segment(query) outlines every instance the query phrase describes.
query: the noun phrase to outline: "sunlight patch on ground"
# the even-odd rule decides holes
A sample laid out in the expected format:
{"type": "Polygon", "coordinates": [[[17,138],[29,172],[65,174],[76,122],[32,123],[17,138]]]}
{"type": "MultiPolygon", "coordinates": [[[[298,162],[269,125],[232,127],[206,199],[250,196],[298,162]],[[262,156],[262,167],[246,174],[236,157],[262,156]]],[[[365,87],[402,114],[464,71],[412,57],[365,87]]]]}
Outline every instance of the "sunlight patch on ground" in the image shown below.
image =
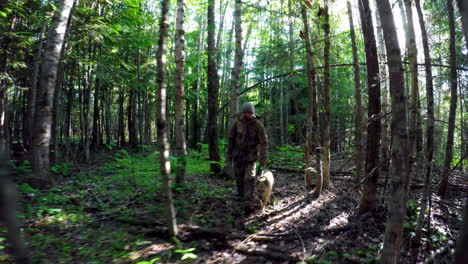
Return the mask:
{"type": "Polygon", "coordinates": [[[348,220],[349,214],[348,212],[342,212],[342,213],[332,219],[331,220],[329,224],[323,228],[326,230],[341,227],[347,224],[348,224],[348,220]]]}
{"type": "MultiPolygon", "coordinates": [[[[168,243],[163,243],[161,244],[153,244],[141,250],[134,252],[130,253],[129,258],[129,260],[134,261],[138,259],[156,255],[157,254],[161,252],[170,250],[171,249],[175,246],[168,243]]],[[[152,243],[148,241],[147,241],[145,242],[152,243]]]]}

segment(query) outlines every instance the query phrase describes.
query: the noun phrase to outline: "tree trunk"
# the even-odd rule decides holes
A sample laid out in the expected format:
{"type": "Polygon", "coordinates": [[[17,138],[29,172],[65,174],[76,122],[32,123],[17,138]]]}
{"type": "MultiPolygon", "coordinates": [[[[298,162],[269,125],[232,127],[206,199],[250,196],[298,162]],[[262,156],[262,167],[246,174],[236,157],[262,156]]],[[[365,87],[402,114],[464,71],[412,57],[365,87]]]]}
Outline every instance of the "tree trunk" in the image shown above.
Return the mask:
{"type": "Polygon", "coordinates": [[[311,189],[312,185],[311,153],[314,152],[316,161],[316,183],[315,196],[320,196],[322,189],[323,179],[320,155],[320,150],[318,122],[317,95],[316,73],[313,58],[313,51],[312,51],[306,7],[301,2],[301,13],[304,26],[304,31],[300,31],[305,41],[307,54],[306,54],[308,89],[308,100],[307,129],[306,156],[305,154],[306,161],[305,168],[306,166],[305,178],[306,188],[311,189]]]}
{"type": "Polygon", "coordinates": [[[33,144],[33,133],[32,133],[34,126],[34,119],[36,98],[38,83],[38,79],[40,67],[40,60],[42,56],[43,46],[43,37],[47,24],[47,19],[45,17],[39,34],[38,41],[37,50],[35,54],[33,73],[32,80],[32,85],[28,92],[27,98],[28,106],[26,116],[26,127],[24,132],[25,134],[25,139],[24,139],[27,149],[31,149],[33,144]]]}
{"type": "Polygon", "coordinates": [[[379,172],[380,128],[381,124],[380,117],[380,84],[378,59],[371,12],[368,0],[363,0],[359,2],[359,8],[365,44],[367,72],[367,81],[369,98],[368,109],[368,114],[369,124],[367,130],[366,159],[365,172],[367,179],[360,202],[358,212],[361,214],[374,209],[377,205],[377,191],[379,172]]]}
{"type": "Polygon", "coordinates": [[[15,186],[10,179],[8,164],[9,160],[3,153],[0,153],[0,223],[7,229],[7,241],[10,245],[15,259],[15,263],[20,264],[27,264],[31,262],[30,257],[26,248],[21,234],[20,225],[18,222],[16,212],[16,199],[15,186]]]}
{"type": "Polygon", "coordinates": [[[118,142],[120,147],[123,147],[121,146],[125,145],[125,138],[124,119],[124,87],[122,86],[119,91],[119,96],[118,100],[119,104],[118,125],[118,142]]]}
{"type": "Polygon", "coordinates": [[[331,84],[330,79],[330,29],[328,7],[328,0],[324,0],[324,25],[323,23],[325,44],[324,49],[324,79],[323,94],[321,95],[323,99],[322,103],[324,108],[324,120],[322,130],[323,150],[324,148],[323,159],[323,165],[322,169],[323,177],[323,189],[329,189],[330,167],[330,138],[331,116],[331,107],[330,88],[331,84]]]}
{"type": "MultiPolygon", "coordinates": [[[[290,104],[290,113],[294,120],[294,124],[295,126],[294,131],[293,140],[296,144],[300,145],[301,139],[301,134],[299,122],[297,115],[298,110],[297,109],[297,101],[295,81],[295,74],[290,74],[290,87],[291,91],[290,104]]],[[[295,68],[294,60],[295,56],[295,44],[294,27],[293,4],[293,0],[288,0],[288,9],[289,31],[289,70],[294,73],[295,68]]]]}
{"type": "Polygon", "coordinates": [[[99,118],[100,120],[99,113],[99,102],[101,86],[102,84],[101,79],[103,75],[102,64],[102,46],[103,45],[99,44],[99,54],[98,63],[96,71],[97,72],[96,76],[94,94],[93,118],[93,128],[92,135],[91,148],[96,152],[100,143],[99,140],[99,118]]]}
{"type": "Polygon", "coordinates": [[[416,139],[418,123],[417,117],[418,115],[418,100],[419,96],[417,95],[418,91],[418,80],[417,51],[415,37],[415,33],[414,29],[412,8],[410,0],[404,0],[406,14],[407,20],[407,38],[409,39],[408,56],[409,56],[411,80],[410,83],[411,87],[410,102],[410,143],[409,147],[410,155],[410,168],[412,171],[414,162],[415,164],[416,143],[416,139]]]}
{"type": "Polygon", "coordinates": [[[231,77],[230,102],[230,118],[232,124],[235,120],[235,116],[239,113],[238,101],[239,80],[243,59],[242,36],[242,0],[236,0],[235,5],[235,11],[234,15],[235,21],[235,57],[234,66],[232,69],[231,77]]]}
{"type": "Polygon", "coordinates": [[[185,59],[184,36],[185,32],[184,30],[185,0],[178,0],[176,25],[175,44],[175,60],[176,64],[175,77],[175,133],[176,145],[175,152],[177,158],[176,179],[176,183],[180,185],[183,184],[185,172],[187,151],[186,146],[185,135],[184,112],[184,75],[185,59]]]}
{"type": "Polygon", "coordinates": [[[461,225],[461,229],[458,236],[456,245],[455,258],[455,264],[464,264],[468,263],[468,251],[466,250],[468,247],[468,196],[465,202],[463,221],[461,225]]]}
{"type": "Polygon", "coordinates": [[[76,66],[76,62],[74,60],[70,62],[72,64],[70,72],[71,72],[70,77],[70,84],[68,89],[67,98],[67,104],[65,112],[63,131],[64,131],[64,138],[66,149],[65,153],[68,158],[71,153],[70,148],[70,135],[72,116],[71,117],[72,112],[74,96],[75,95],[74,86],[74,77],[75,75],[73,74],[76,66]]]}
{"type": "MultiPolygon", "coordinates": [[[[382,92],[382,108],[381,110],[382,114],[386,114],[389,111],[388,106],[388,89],[387,65],[384,63],[386,60],[384,41],[382,29],[382,23],[378,12],[376,12],[377,35],[379,52],[380,70],[380,81],[382,92]]],[[[388,161],[387,163],[389,152],[389,131],[388,118],[383,118],[381,121],[381,146],[382,162],[384,162],[382,165],[382,170],[388,171],[388,161]]]]}
{"type": "Polygon", "coordinates": [[[219,162],[220,161],[219,146],[219,134],[217,122],[218,102],[219,84],[216,61],[217,54],[214,37],[215,33],[215,18],[214,9],[215,5],[214,0],[208,0],[208,22],[207,26],[208,32],[207,42],[208,46],[208,70],[207,74],[208,100],[208,139],[209,151],[210,169],[211,173],[217,174],[220,173],[221,169],[219,162]]]}
{"type": "MultiPolygon", "coordinates": [[[[9,44],[11,40],[8,35],[0,44],[1,48],[4,50],[3,54],[0,58],[0,152],[4,152],[8,160],[10,156],[10,136],[8,124],[9,123],[8,112],[8,91],[7,82],[9,82],[8,78],[2,78],[7,77],[8,67],[8,56],[9,44]]],[[[10,21],[9,32],[12,33],[14,29],[16,23],[17,17],[15,13],[10,21]]]]}
{"type": "Polygon", "coordinates": [[[424,18],[421,9],[420,0],[416,0],[415,3],[418,14],[419,21],[422,39],[425,62],[426,88],[427,106],[426,150],[425,167],[425,184],[423,198],[421,204],[421,208],[418,220],[415,239],[417,241],[420,239],[426,211],[427,211],[427,206],[431,193],[431,179],[432,163],[434,151],[434,101],[433,82],[430,52],[424,18]]]}
{"type": "MultiPolygon", "coordinates": [[[[87,68],[85,89],[84,92],[84,112],[83,110],[84,116],[84,146],[85,158],[85,162],[90,162],[90,149],[91,137],[90,133],[91,111],[91,101],[92,79],[92,65],[88,65],[87,68]]],[[[93,60],[95,56],[91,57],[92,50],[90,41],[89,44],[88,56],[89,60],[93,60]]]]}
{"type": "MultiPolygon", "coordinates": [[[[192,140],[191,144],[194,149],[199,149],[198,144],[200,140],[200,128],[201,130],[199,119],[199,115],[200,97],[199,95],[201,83],[201,75],[197,73],[197,79],[195,85],[195,99],[193,104],[192,123],[192,140]]],[[[197,66],[197,72],[201,72],[201,69],[203,61],[203,57],[200,55],[204,45],[204,28],[205,30],[203,18],[201,16],[199,25],[200,27],[200,33],[197,50],[197,54],[199,54],[199,58],[197,66]]]]}
{"type": "Polygon", "coordinates": [[[36,101],[34,137],[33,158],[33,170],[36,176],[43,180],[48,180],[49,166],[49,155],[50,139],[52,120],[52,110],[53,98],[57,73],[61,50],[63,45],[68,18],[72,7],[73,0],[63,0],[58,3],[58,8],[53,17],[44,54],[44,60],[42,64],[39,84],[36,101]]]}
{"type": "Polygon", "coordinates": [[[137,125],[136,120],[137,122],[137,87],[128,87],[130,88],[130,92],[128,104],[128,123],[129,139],[129,143],[132,147],[136,147],[138,144],[137,125]]]}
{"type": "Polygon", "coordinates": [[[457,76],[456,61],[455,28],[454,14],[453,5],[451,0],[447,0],[448,15],[449,23],[450,39],[449,43],[450,61],[450,77],[451,95],[449,115],[447,141],[445,153],[444,166],[443,170],[442,181],[439,187],[438,191],[438,195],[443,197],[447,194],[448,182],[449,178],[451,169],[451,164],[453,156],[454,134],[455,122],[456,116],[457,94],[457,76]]]}
{"type": "Polygon", "coordinates": [[[163,191],[165,198],[167,213],[167,223],[170,236],[176,236],[178,232],[176,221],[176,217],[171,188],[170,165],[170,148],[168,140],[168,131],[166,109],[167,104],[166,59],[166,52],[168,31],[169,23],[168,18],[169,4],[169,0],[163,0],[161,4],[161,16],[159,33],[157,63],[157,126],[159,151],[160,163],[160,167],[163,180],[163,191]]]}
{"type": "Polygon", "coordinates": [[[59,154],[58,140],[60,123],[62,123],[62,85],[64,77],[64,71],[65,65],[64,60],[67,58],[68,42],[71,34],[70,33],[72,25],[72,19],[75,9],[76,5],[76,1],[73,1],[73,5],[68,18],[67,25],[61,51],[59,64],[58,68],[56,85],[54,95],[52,118],[51,145],[50,155],[51,163],[55,163],[57,161],[59,154]]]}
{"type": "Polygon", "coordinates": [[[358,183],[360,180],[362,169],[362,134],[361,130],[362,120],[362,114],[360,78],[360,73],[358,57],[356,43],[356,39],[352,14],[351,4],[350,4],[349,0],[347,2],[347,6],[349,18],[351,39],[352,45],[353,64],[354,74],[354,85],[356,105],[355,112],[355,150],[356,148],[355,156],[356,168],[355,183],[358,183]]]}
{"type": "Polygon", "coordinates": [[[460,14],[461,15],[462,27],[464,33],[465,39],[465,43],[467,50],[468,48],[468,1],[466,0],[457,0],[457,3],[460,14]]]}
{"type": "Polygon", "coordinates": [[[391,125],[392,145],[392,166],[391,177],[392,181],[391,188],[391,197],[388,212],[381,263],[399,263],[400,249],[402,241],[402,233],[406,215],[406,207],[409,185],[409,171],[408,138],[407,101],[404,86],[404,79],[400,49],[391,7],[388,0],[379,0],[377,3],[378,11],[381,18],[390,75],[390,89],[392,109],[392,121],[391,125]]]}

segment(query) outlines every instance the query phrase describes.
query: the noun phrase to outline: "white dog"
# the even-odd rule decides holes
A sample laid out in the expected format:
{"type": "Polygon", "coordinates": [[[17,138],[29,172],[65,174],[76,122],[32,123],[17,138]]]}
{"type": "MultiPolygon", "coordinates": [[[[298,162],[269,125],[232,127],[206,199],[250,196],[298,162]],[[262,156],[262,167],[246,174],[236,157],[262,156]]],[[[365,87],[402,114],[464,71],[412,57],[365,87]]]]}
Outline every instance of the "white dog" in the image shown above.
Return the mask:
{"type": "Polygon", "coordinates": [[[259,178],[257,179],[256,186],[256,193],[261,205],[261,210],[262,212],[264,208],[268,202],[271,196],[274,180],[273,173],[270,171],[263,171],[259,178]]]}

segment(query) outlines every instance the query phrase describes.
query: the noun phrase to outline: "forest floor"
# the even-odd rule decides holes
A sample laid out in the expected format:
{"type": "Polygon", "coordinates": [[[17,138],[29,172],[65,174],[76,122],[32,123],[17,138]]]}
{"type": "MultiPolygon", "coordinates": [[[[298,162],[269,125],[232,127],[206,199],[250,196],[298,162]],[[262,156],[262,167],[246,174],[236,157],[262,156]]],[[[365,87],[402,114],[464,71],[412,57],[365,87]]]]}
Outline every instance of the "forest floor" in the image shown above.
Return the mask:
{"type": "MultiPolygon", "coordinates": [[[[270,154],[270,168],[274,171],[275,181],[271,202],[264,211],[245,216],[235,192],[236,188],[234,180],[208,175],[209,164],[206,158],[206,148],[200,152],[192,152],[189,156],[184,188],[175,188],[174,198],[180,234],[177,238],[169,238],[164,224],[165,220],[157,151],[149,148],[134,154],[125,150],[101,153],[87,166],[61,162],[52,168],[57,181],[53,188],[45,191],[38,190],[24,183],[18,182],[22,213],[20,217],[34,263],[286,263],[378,263],[382,247],[390,185],[385,171],[381,172],[379,183],[379,207],[370,213],[359,216],[355,214],[360,195],[357,191],[349,191],[354,186],[350,156],[340,155],[332,158],[331,188],[323,192],[319,198],[315,198],[306,191],[301,167],[302,155],[298,148],[287,146],[270,154]]],[[[458,171],[451,176],[451,188],[449,196],[443,200],[433,194],[431,210],[430,232],[425,228],[418,263],[452,263],[456,239],[462,218],[468,185],[458,171]]],[[[412,180],[401,256],[405,264],[415,262],[410,249],[410,238],[414,235],[423,183],[421,174],[412,180]]],[[[0,229],[0,263],[12,263],[5,240],[5,230],[0,229]]],[[[28,163],[16,166],[16,178],[22,180],[30,171],[28,163]]],[[[433,179],[433,187],[439,180],[440,172],[436,167],[433,179]]]]}

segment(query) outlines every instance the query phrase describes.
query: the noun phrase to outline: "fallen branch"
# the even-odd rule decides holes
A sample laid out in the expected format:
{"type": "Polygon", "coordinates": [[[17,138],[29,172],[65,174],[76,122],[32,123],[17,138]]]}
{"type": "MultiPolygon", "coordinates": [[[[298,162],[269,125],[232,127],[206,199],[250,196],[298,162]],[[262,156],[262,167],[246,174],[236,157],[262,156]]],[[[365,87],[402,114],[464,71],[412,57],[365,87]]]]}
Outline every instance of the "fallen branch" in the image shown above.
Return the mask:
{"type": "Polygon", "coordinates": [[[245,255],[258,256],[262,256],[268,259],[271,259],[283,261],[287,261],[295,263],[301,261],[301,260],[298,256],[290,255],[286,252],[282,251],[278,249],[274,251],[267,250],[263,249],[250,249],[246,247],[242,246],[236,248],[236,251],[245,255]]]}

